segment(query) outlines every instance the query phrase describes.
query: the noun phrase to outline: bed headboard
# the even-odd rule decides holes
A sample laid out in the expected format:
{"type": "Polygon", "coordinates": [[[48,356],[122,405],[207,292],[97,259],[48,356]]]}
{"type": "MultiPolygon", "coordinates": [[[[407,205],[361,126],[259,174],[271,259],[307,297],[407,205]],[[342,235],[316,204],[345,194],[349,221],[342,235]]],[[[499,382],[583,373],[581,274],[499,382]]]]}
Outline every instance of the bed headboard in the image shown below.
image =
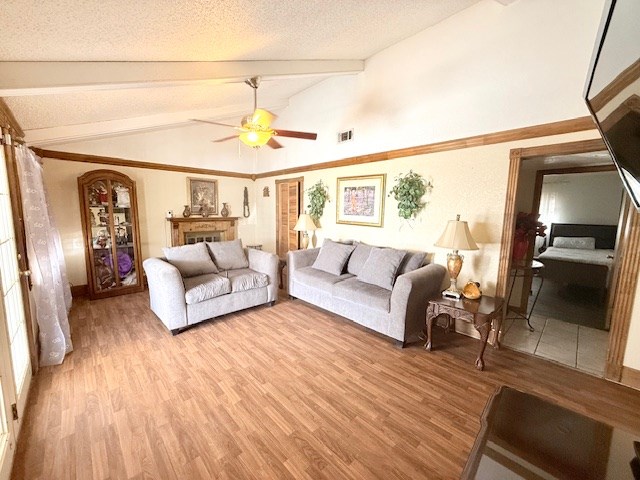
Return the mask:
{"type": "Polygon", "coordinates": [[[614,249],[615,245],[617,229],[617,225],[574,224],[556,223],[552,223],[549,236],[549,245],[553,247],[553,241],[555,237],[595,237],[595,249],[614,249]]]}

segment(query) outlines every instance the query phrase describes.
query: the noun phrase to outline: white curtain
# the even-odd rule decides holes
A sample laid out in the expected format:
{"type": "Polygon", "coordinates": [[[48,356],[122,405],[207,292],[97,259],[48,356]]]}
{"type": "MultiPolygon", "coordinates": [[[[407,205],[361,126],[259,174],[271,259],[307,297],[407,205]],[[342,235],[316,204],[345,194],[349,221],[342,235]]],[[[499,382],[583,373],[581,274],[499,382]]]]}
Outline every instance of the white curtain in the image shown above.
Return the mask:
{"type": "Polygon", "coordinates": [[[29,264],[32,273],[33,291],[35,301],[41,351],[39,365],[44,366],[61,364],[66,354],[73,349],[71,339],[68,316],[71,305],[71,293],[67,277],[60,236],[52,218],[43,182],[42,167],[37,156],[25,146],[18,146],[17,151],[17,160],[22,198],[29,264]]]}

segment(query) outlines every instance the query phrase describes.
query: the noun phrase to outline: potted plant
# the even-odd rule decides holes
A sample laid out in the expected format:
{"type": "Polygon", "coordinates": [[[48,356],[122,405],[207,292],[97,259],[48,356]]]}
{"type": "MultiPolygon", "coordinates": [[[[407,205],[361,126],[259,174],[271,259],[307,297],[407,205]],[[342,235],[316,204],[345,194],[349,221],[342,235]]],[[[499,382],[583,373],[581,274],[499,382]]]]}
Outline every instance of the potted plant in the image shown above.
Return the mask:
{"type": "Polygon", "coordinates": [[[310,188],[306,190],[309,199],[309,204],[307,207],[309,214],[313,219],[318,227],[318,222],[323,213],[326,202],[329,200],[329,195],[328,188],[321,179],[310,188]]]}
{"type": "Polygon", "coordinates": [[[406,219],[415,218],[418,213],[422,210],[427,203],[422,201],[422,197],[433,188],[432,183],[424,179],[421,175],[410,170],[407,174],[400,174],[395,179],[395,184],[389,193],[398,203],[398,215],[402,218],[406,219]]]}
{"type": "Polygon", "coordinates": [[[520,212],[517,214],[512,255],[513,260],[518,261],[524,260],[529,249],[530,241],[537,236],[545,237],[546,235],[545,231],[547,227],[543,223],[539,221],[539,213],[532,213],[520,212]]]}

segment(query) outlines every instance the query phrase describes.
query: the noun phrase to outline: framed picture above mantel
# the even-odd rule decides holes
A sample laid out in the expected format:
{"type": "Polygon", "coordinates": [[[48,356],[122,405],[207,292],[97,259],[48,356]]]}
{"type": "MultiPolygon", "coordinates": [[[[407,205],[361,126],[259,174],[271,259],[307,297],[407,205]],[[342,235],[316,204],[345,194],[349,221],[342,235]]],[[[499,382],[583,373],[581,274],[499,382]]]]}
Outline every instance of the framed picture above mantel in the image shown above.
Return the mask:
{"type": "Polygon", "coordinates": [[[187,180],[187,184],[189,199],[189,203],[191,210],[191,214],[198,215],[202,214],[203,207],[206,207],[209,215],[216,215],[219,213],[218,206],[218,184],[216,180],[188,177],[187,180]]]}
{"type": "Polygon", "coordinates": [[[337,188],[336,192],[337,204],[336,223],[343,224],[383,227],[386,174],[345,177],[338,177],[337,182],[337,188]]]}

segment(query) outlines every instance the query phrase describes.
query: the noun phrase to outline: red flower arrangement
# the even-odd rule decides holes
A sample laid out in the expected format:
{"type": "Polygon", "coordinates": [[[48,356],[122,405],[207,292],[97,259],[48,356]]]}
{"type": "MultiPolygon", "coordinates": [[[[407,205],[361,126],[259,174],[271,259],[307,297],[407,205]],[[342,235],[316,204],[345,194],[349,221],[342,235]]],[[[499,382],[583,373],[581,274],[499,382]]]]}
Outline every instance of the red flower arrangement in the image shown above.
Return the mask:
{"type": "Polygon", "coordinates": [[[543,223],[538,220],[540,214],[532,213],[519,212],[516,219],[516,225],[512,255],[512,258],[516,261],[523,261],[527,254],[529,247],[529,240],[537,236],[545,237],[546,235],[545,231],[547,227],[543,223]]]}
{"type": "Polygon", "coordinates": [[[529,238],[537,236],[545,237],[546,235],[545,231],[547,227],[543,223],[539,221],[539,214],[535,213],[531,213],[519,212],[516,219],[516,225],[515,234],[516,238],[521,237],[529,238]]]}

